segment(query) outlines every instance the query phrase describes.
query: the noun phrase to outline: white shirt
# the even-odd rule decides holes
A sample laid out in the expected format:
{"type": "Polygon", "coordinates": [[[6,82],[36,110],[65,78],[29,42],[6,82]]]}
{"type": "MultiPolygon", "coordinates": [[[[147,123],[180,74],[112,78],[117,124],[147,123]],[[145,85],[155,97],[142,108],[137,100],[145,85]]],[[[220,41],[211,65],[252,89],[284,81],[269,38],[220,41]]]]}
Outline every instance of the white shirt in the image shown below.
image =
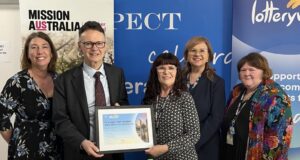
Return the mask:
{"type": "Polygon", "coordinates": [[[102,64],[99,70],[96,70],[87,65],[88,64],[83,63],[83,74],[85,90],[87,101],[89,113],[90,133],[90,140],[95,141],[94,135],[95,135],[94,131],[95,127],[94,116],[95,118],[95,78],[93,77],[96,72],[98,71],[101,73],[100,78],[100,80],[103,86],[105,97],[107,107],[108,106],[110,106],[110,100],[108,84],[104,68],[104,65],[102,64]]]}

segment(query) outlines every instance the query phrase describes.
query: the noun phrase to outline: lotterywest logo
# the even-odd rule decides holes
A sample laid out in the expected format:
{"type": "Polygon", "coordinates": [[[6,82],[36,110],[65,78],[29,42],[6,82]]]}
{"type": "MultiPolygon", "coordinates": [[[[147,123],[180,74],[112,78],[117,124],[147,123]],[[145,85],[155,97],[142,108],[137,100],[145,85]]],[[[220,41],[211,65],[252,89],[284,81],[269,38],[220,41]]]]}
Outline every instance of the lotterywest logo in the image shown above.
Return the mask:
{"type": "MultiPolygon", "coordinates": [[[[266,0],[265,3],[265,7],[261,7],[264,9],[260,10],[256,9],[258,8],[262,8],[256,6],[261,4],[257,4],[258,0],[254,0],[254,2],[252,8],[252,14],[251,18],[252,20],[252,24],[259,23],[276,23],[281,22],[286,23],[286,25],[287,27],[291,25],[292,25],[292,23],[296,21],[300,22],[300,13],[298,12],[282,12],[279,7],[276,7],[273,2],[272,0],[266,0]]],[[[290,0],[286,5],[287,8],[295,9],[296,8],[300,5],[300,0],[290,0]]],[[[261,2],[263,1],[258,1],[261,2]]]]}
{"type": "Polygon", "coordinates": [[[79,29],[80,27],[80,23],[78,22],[74,22],[70,21],[70,13],[69,11],[55,10],[30,10],[28,11],[29,21],[30,19],[29,26],[29,30],[56,31],[75,31],[79,29]]]}
{"type": "Polygon", "coordinates": [[[178,26],[175,24],[181,21],[181,13],[116,13],[114,14],[115,18],[115,24],[122,23],[126,23],[126,30],[144,30],[142,29],[156,30],[160,29],[167,30],[178,30],[178,26]]]}

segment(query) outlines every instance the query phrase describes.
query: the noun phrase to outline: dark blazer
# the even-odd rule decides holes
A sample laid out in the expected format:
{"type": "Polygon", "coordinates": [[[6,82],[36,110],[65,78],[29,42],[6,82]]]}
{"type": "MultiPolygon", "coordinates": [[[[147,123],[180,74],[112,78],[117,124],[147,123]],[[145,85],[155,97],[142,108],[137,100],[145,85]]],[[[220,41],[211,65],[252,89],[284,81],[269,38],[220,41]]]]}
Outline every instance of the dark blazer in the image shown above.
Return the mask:
{"type": "Polygon", "coordinates": [[[200,131],[201,135],[200,139],[196,145],[196,149],[198,156],[198,160],[219,160],[220,136],[220,129],[223,118],[225,107],[226,100],[225,97],[225,85],[223,79],[217,75],[215,75],[213,81],[210,81],[204,74],[198,81],[198,83],[190,92],[195,102],[199,118],[200,124],[200,131]]]}
{"type": "MultiPolygon", "coordinates": [[[[52,118],[55,124],[55,128],[58,135],[63,138],[64,146],[64,160],[77,160],[86,159],[87,156],[84,150],[80,149],[81,142],[85,139],[89,139],[90,131],[89,119],[89,115],[86,95],[84,85],[82,65],[76,67],[65,72],[58,77],[55,82],[55,86],[53,102],[53,114],[52,118]]],[[[125,86],[125,81],[124,74],[122,69],[116,67],[108,64],[104,64],[104,67],[107,78],[109,89],[111,103],[112,105],[117,102],[121,105],[127,105],[128,103],[127,94],[125,86]]]]}

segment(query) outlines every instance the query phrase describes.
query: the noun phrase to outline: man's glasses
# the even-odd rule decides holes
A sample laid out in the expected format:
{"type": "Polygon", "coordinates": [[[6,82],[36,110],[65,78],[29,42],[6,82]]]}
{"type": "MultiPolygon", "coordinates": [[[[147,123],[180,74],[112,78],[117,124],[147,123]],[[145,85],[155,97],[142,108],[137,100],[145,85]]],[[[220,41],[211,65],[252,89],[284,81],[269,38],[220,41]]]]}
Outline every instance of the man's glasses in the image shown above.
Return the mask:
{"type": "Polygon", "coordinates": [[[106,43],[106,42],[99,41],[95,42],[88,41],[84,42],[79,42],[82,43],[85,48],[88,49],[93,48],[94,44],[97,48],[104,48],[106,43]]]}

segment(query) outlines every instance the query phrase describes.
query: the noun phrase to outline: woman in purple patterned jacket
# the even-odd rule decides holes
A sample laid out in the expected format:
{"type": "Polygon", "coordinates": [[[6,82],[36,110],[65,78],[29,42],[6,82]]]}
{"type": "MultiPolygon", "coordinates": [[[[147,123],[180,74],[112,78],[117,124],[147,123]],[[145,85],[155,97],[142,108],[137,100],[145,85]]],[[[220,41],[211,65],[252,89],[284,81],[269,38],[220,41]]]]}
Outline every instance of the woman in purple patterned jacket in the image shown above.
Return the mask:
{"type": "Polygon", "coordinates": [[[247,160],[278,159],[282,160],[287,159],[287,156],[292,134],[292,122],[291,103],[288,96],[279,84],[270,79],[272,75],[272,72],[265,57],[258,53],[250,53],[241,59],[238,63],[237,67],[239,74],[239,78],[242,83],[234,87],[231,96],[225,115],[222,127],[222,159],[227,160],[247,160]]]}

